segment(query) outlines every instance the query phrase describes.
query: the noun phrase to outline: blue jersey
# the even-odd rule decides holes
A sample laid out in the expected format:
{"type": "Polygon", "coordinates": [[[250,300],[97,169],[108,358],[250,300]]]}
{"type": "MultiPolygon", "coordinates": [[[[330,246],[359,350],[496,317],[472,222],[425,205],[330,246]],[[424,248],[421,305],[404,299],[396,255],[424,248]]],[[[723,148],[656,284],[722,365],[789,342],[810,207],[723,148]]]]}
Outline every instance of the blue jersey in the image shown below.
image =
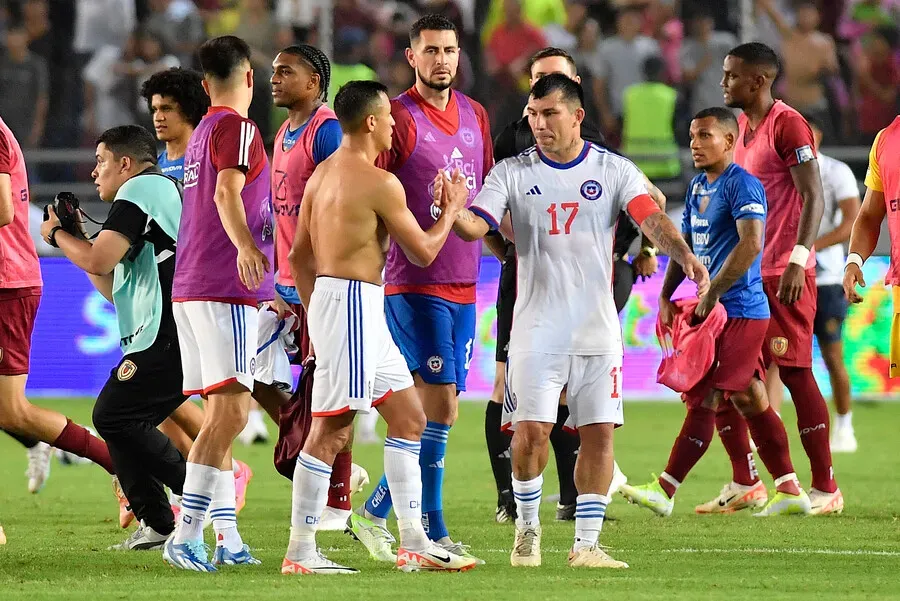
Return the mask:
{"type": "MultiPolygon", "coordinates": [[[[712,184],[708,183],[706,175],[702,173],[693,179],[687,193],[682,226],[682,231],[690,236],[694,252],[703,264],[708,268],[711,278],[716,276],[739,241],[736,221],[742,219],[756,219],[765,222],[767,211],[767,201],[761,181],[733,162],[712,184]],[[705,212],[699,209],[705,203],[705,212]]],[[[761,252],[755,259],[749,270],[736,281],[720,298],[729,318],[766,319],[770,316],[767,298],[763,290],[761,272],[761,252]]]]}
{"type": "MultiPolygon", "coordinates": [[[[312,153],[314,162],[318,164],[325,160],[340,146],[343,134],[338,121],[334,119],[328,119],[322,123],[316,133],[313,143],[312,153]]],[[[297,142],[309,123],[308,121],[293,131],[288,127],[284,134],[282,145],[284,151],[290,150],[297,142]]]]}
{"type": "Polygon", "coordinates": [[[158,156],[158,166],[162,173],[183,182],[183,173],[184,157],[172,160],[169,159],[166,151],[165,150],[158,156]]]}

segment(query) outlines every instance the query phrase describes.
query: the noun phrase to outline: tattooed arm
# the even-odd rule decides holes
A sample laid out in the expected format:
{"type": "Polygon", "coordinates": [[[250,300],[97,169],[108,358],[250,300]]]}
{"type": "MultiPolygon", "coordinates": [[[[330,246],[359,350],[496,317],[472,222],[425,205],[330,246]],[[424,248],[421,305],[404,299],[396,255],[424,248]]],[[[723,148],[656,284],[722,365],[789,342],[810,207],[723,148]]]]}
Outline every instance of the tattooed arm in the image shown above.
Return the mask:
{"type": "Polygon", "coordinates": [[[646,217],[641,224],[641,229],[660,250],[669,256],[671,261],[677,262],[682,268],[685,275],[698,285],[698,293],[702,296],[709,288],[709,273],[693,253],[682,235],[664,212],[656,212],[646,217]]]}

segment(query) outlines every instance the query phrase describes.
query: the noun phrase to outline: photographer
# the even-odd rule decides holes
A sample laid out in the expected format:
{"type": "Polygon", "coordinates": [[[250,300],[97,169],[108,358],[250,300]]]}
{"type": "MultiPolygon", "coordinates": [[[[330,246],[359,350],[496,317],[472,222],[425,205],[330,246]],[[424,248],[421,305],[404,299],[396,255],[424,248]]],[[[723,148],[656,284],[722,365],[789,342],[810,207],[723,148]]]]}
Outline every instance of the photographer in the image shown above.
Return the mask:
{"type": "Polygon", "coordinates": [[[183,402],[181,361],[171,302],[175,244],[181,212],[181,187],[176,181],[162,174],[157,166],[155,139],[141,126],[129,125],[108,129],[98,138],[96,153],[97,164],[92,174],[101,200],[113,203],[108,217],[93,244],[85,238],[75,196],[58,194],[56,208],[48,206],[40,233],[49,244],[59,247],[73,263],[85,271],[98,291],[115,305],[124,357],[113,370],[97,400],[93,414],[94,425],[106,441],[123,490],[141,524],[135,533],[116,549],[159,549],[174,529],[174,517],[162,485],[167,485],[177,494],[181,494],[185,475],[185,460],[157,425],[183,402]]]}

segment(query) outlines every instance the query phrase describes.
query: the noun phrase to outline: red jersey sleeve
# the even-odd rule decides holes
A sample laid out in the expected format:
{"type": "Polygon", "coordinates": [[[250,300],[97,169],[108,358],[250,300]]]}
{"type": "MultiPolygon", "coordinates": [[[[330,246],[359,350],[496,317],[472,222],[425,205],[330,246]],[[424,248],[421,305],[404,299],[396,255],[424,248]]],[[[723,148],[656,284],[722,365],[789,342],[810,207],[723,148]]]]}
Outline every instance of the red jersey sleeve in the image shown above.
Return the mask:
{"type": "Polygon", "coordinates": [[[785,112],[778,115],[774,128],[774,142],[775,150],[787,167],[791,168],[799,164],[813,160],[817,158],[813,135],[810,127],[804,118],[799,113],[785,112]]]}
{"type": "Polygon", "coordinates": [[[238,169],[246,173],[247,181],[253,181],[261,172],[265,166],[266,158],[265,148],[260,134],[256,124],[252,121],[235,114],[223,117],[215,126],[212,132],[210,142],[210,160],[218,172],[231,168],[238,169]]]}
{"type": "Polygon", "coordinates": [[[485,108],[479,103],[470,99],[482,132],[483,138],[483,148],[484,152],[483,161],[483,169],[484,179],[486,179],[489,172],[492,168],[494,164],[494,160],[493,141],[491,135],[491,131],[488,114],[485,108]]]}
{"type": "Polygon", "coordinates": [[[416,142],[416,125],[410,113],[399,100],[391,100],[391,113],[395,123],[392,136],[392,147],[379,155],[376,160],[376,166],[393,173],[399,169],[411,154],[416,142]]]}
{"type": "Polygon", "coordinates": [[[0,131],[0,173],[11,174],[15,160],[13,152],[13,149],[4,133],[0,131]]]}

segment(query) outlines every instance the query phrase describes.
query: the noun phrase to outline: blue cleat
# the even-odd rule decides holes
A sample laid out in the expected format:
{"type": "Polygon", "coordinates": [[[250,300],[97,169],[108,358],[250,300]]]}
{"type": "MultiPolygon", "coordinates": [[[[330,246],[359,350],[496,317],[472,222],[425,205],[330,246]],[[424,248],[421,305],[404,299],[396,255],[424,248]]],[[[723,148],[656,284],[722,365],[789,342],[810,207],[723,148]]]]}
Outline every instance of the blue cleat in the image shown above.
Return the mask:
{"type": "Polygon", "coordinates": [[[222,565],[258,565],[262,562],[251,555],[247,544],[244,544],[240,552],[232,553],[223,546],[217,546],[214,553],[213,564],[217,566],[222,565]]]}
{"type": "Polygon", "coordinates": [[[181,569],[202,572],[217,572],[216,567],[208,561],[208,554],[209,547],[201,540],[194,540],[188,541],[182,544],[175,544],[173,535],[168,540],[163,551],[163,558],[169,565],[181,569]]]}

